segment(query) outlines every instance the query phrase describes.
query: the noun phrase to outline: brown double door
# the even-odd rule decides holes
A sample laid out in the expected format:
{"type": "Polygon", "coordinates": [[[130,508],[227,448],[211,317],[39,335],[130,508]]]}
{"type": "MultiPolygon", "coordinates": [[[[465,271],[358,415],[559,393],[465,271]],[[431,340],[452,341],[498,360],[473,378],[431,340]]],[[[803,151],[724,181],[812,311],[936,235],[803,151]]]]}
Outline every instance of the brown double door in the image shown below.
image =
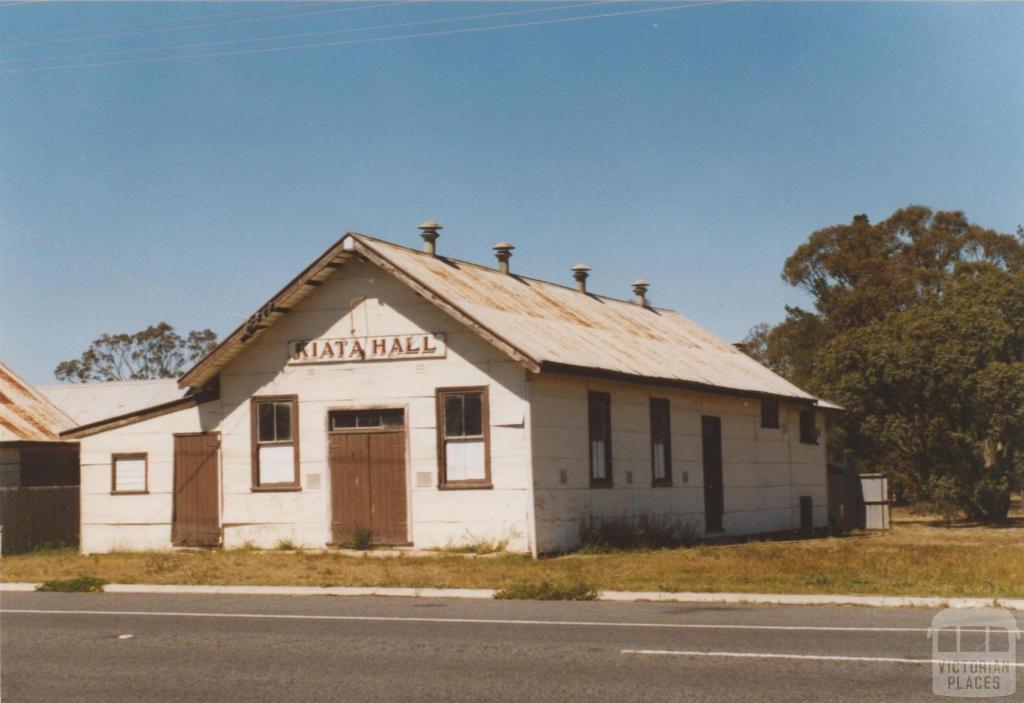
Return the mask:
{"type": "Polygon", "coordinates": [[[219,500],[219,461],[220,433],[195,433],[174,435],[174,488],[172,544],[184,546],[215,546],[221,543],[219,500]]]}
{"type": "Polygon", "coordinates": [[[408,535],[404,414],[401,410],[331,413],[330,454],[332,506],[332,533],[334,544],[345,544],[357,531],[368,530],[374,543],[403,544],[408,543],[408,535]]]}

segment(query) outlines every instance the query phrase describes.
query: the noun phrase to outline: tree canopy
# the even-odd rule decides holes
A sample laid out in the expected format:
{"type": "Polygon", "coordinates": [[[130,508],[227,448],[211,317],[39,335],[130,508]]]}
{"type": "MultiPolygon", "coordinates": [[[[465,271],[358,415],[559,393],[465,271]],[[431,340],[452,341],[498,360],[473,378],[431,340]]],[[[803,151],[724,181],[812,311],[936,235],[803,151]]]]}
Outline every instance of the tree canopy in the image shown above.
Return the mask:
{"type": "Polygon", "coordinates": [[[202,357],[216,345],[217,337],[211,329],[191,330],[184,339],[165,321],[134,333],[103,334],[91,344],[79,358],[62,362],[55,368],[55,376],[59,381],[82,383],[93,381],[137,380],[163,378],[177,378],[189,366],[202,357]]]}
{"type": "Polygon", "coordinates": [[[819,229],[784,262],[783,279],[810,292],[816,309],[787,308],[784,321],[773,327],[759,324],[744,341],[753,356],[792,381],[847,408],[834,427],[836,442],[855,451],[862,466],[889,474],[898,497],[935,504],[949,514],[960,510],[973,519],[998,520],[1006,517],[1011,489],[1020,486],[1024,470],[1024,235],[1002,234],[971,223],[962,212],[935,212],[923,206],[909,206],[873,226],[864,215],[855,216],[850,224],[819,229]]]}

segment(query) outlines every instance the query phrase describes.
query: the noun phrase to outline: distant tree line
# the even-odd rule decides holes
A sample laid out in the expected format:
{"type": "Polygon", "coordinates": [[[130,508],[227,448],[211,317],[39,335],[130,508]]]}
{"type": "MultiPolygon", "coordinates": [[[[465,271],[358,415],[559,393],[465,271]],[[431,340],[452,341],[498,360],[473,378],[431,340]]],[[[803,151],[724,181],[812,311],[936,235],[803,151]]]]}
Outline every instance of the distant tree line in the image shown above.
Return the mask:
{"type": "Polygon", "coordinates": [[[190,366],[216,346],[217,336],[211,329],[192,330],[183,338],[165,321],[134,333],[101,334],[79,358],[62,362],[55,368],[55,376],[59,381],[75,383],[171,378],[177,378],[190,366]]]}
{"type": "Polygon", "coordinates": [[[782,323],[754,327],[744,342],[747,353],[795,383],[846,408],[832,424],[832,447],[853,449],[860,466],[888,474],[898,499],[929,504],[949,516],[962,512],[971,520],[998,521],[1006,519],[1011,493],[1024,483],[1024,231],[1006,235],[971,223],[961,211],[935,212],[924,206],[909,206],[874,225],[862,214],[849,223],[817,230],[784,262],[782,279],[811,293],[814,310],[788,306],[782,323]]]}

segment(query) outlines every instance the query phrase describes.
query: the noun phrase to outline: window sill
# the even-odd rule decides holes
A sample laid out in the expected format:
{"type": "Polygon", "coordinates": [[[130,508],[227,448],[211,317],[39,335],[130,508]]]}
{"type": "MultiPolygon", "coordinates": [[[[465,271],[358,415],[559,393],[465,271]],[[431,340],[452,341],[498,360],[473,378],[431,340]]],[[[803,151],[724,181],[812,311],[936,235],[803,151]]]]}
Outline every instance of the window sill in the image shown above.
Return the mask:
{"type": "Polygon", "coordinates": [[[781,425],[761,425],[760,428],[763,429],[781,429],[781,425]]]}
{"type": "Polygon", "coordinates": [[[650,485],[654,488],[671,488],[673,485],[672,481],[655,481],[650,485]]]}
{"type": "Polygon", "coordinates": [[[111,491],[110,495],[114,496],[137,495],[148,495],[150,491],[146,490],[139,491],[111,491]]]}
{"type": "Polygon", "coordinates": [[[438,485],[438,490],[473,490],[478,489],[489,490],[493,489],[493,484],[489,483],[449,483],[438,485]]]}
{"type": "Polygon", "coordinates": [[[613,488],[614,486],[613,482],[609,481],[591,481],[589,487],[593,489],[609,488],[613,488]]]}
{"type": "Polygon", "coordinates": [[[264,492],[297,492],[303,490],[300,485],[270,485],[266,486],[251,486],[251,492],[257,493],[264,492]]]}

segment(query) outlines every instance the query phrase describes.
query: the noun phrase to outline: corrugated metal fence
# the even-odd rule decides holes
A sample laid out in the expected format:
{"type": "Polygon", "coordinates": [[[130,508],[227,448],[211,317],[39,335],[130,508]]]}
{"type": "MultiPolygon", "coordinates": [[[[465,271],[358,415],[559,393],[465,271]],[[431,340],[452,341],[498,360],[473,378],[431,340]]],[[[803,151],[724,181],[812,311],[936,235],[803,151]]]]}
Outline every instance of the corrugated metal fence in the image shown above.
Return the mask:
{"type": "Polygon", "coordinates": [[[36,549],[77,546],[79,537],[79,486],[51,486],[47,487],[12,487],[0,488],[0,525],[2,529],[2,554],[25,553],[36,549]]]}

